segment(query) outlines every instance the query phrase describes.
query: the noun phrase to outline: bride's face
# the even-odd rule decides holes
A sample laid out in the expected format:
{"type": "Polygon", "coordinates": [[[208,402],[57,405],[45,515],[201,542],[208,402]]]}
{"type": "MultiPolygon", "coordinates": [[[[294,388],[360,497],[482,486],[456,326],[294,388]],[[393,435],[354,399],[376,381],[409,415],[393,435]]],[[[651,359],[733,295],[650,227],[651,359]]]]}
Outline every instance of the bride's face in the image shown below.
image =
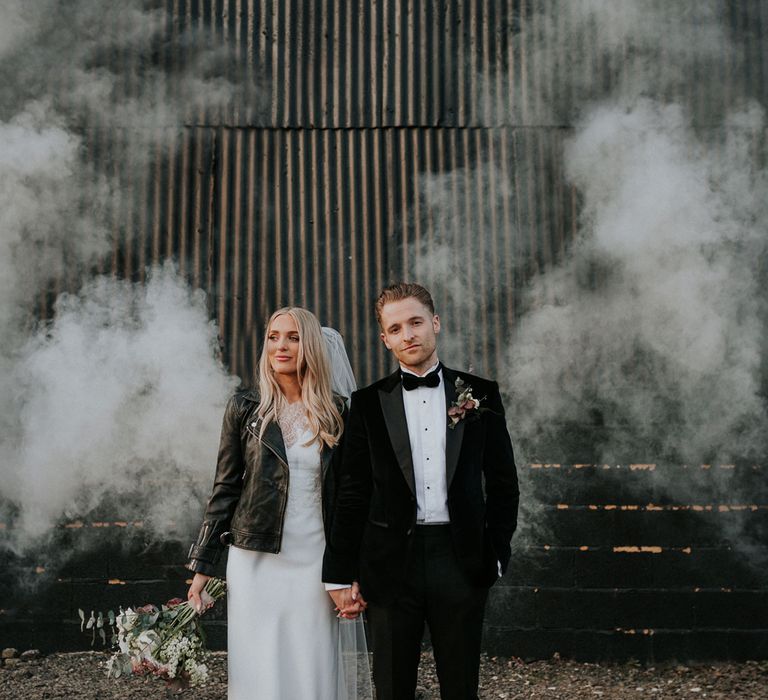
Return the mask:
{"type": "Polygon", "coordinates": [[[269,327],[267,339],[267,353],[272,370],[278,374],[296,374],[299,348],[299,333],[297,325],[293,318],[289,315],[281,314],[274,319],[269,327]]]}

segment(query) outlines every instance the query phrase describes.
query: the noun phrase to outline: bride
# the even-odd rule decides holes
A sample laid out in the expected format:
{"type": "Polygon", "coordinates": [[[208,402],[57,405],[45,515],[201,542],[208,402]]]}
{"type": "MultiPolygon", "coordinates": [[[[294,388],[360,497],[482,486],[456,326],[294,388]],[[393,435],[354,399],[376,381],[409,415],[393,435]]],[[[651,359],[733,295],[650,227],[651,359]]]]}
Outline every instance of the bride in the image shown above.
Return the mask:
{"type": "Polygon", "coordinates": [[[195,573],[187,597],[201,610],[206,607],[199,594],[213,574],[225,544],[230,544],[226,573],[228,592],[228,700],[262,699],[267,700],[335,700],[346,693],[339,642],[339,617],[356,618],[361,605],[335,612],[321,580],[321,564],[335,489],[339,450],[347,409],[343,397],[332,392],[332,367],[327,356],[333,351],[337,387],[341,381],[354,390],[354,381],[339,334],[321,327],[314,314],[301,307],[277,309],[270,318],[259,364],[258,390],[237,392],[226,406],[214,483],[198,539],[191,547],[187,567],[195,573]]]}

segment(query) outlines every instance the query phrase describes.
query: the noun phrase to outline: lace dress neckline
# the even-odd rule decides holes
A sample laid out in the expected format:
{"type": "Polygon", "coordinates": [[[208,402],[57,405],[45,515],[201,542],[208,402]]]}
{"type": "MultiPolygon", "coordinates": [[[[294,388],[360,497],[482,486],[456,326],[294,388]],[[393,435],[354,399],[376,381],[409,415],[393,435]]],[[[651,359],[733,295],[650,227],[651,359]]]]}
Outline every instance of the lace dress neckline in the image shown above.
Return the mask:
{"type": "Polygon", "coordinates": [[[291,448],[309,427],[309,423],[306,414],[306,409],[302,401],[300,400],[292,403],[284,403],[278,414],[278,421],[286,448],[291,448]]]}

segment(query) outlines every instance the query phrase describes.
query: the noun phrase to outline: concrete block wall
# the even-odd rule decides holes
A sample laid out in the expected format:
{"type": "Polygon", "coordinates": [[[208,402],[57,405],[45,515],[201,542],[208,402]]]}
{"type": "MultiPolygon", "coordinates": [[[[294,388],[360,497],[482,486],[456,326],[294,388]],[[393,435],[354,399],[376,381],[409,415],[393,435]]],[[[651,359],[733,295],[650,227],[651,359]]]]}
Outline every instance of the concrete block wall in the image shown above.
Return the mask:
{"type": "Polygon", "coordinates": [[[484,642],[490,651],[529,658],[543,658],[554,654],[583,660],[637,658],[650,661],[670,659],[765,658],[768,653],[768,574],[764,534],[768,525],[765,471],[755,465],[561,464],[527,464],[521,471],[523,498],[531,501],[517,537],[510,572],[491,590],[484,642]]]}

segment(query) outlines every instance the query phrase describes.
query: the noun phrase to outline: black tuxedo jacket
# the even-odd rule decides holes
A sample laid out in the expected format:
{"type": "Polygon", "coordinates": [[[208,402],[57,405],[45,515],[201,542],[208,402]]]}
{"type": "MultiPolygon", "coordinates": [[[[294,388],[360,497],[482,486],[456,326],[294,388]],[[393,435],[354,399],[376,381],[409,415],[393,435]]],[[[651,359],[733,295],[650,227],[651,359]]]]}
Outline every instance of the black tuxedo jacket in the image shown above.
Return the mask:
{"type": "MultiPolygon", "coordinates": [[[[365,599],[383,604],[396,597],[404,580],[406,563],[416,520],[416,501],[413,466],[399,371],[353,394],[342,446],[342,463],[338,491],[323,563],[323,581],[342,583],[358,580],[365,599]]],[[[446,464],[451,534],[457,556],[468,577],[478,586],[490,586],[498,576],[497,560],[505,571],[510,558],[510,541],[516,527],[519,493],[513,453],[497,382],[442,367],[447,407],[451,406],[457,397],[455,382],[459,377],[471,387],[474,398],[482,399],[478,410],[468,412],[454,428],[446,428],[446,464]]]]}

